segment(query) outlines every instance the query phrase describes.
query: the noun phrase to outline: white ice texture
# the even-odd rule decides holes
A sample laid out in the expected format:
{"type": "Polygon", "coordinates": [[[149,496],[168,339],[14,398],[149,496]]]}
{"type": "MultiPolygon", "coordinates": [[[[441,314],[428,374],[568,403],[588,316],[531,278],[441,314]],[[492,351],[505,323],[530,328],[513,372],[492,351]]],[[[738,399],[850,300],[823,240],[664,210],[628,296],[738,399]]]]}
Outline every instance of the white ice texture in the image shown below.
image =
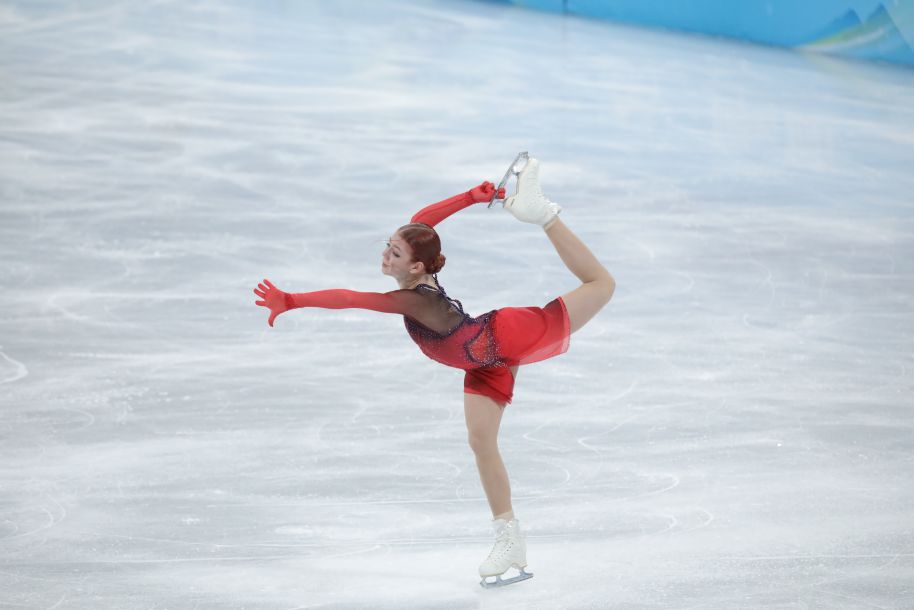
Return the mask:
{"type": "MultiPolygon", "coordinates": [[[[13,1],[0,10],[0,608],[68,609],[517,608],[914,608],[914,103],[914,71],[553,15],[484,2],[13,1]],[[544,193],[564,207],[563,218],[617,277],[617,295],[557,359],[522,368],[500,437],[535,579],[498,591],[481,590],[476,569],[491,548],[490,515],[466,438],[460,372],[427,360],[410,341],[399,317],[366,311],[299,310],[282,316],[271,330],[251,290],[264,276],[288,290],[397,288],[379,269],[383,240],[420,207],[500,176],[521,149],[540,157],[544,193]]],[[[440,224],[447,262],[440,281],[474,315],[502,306],[542,305],[577,285],[540,229],[479,205],[440,224]]]]}

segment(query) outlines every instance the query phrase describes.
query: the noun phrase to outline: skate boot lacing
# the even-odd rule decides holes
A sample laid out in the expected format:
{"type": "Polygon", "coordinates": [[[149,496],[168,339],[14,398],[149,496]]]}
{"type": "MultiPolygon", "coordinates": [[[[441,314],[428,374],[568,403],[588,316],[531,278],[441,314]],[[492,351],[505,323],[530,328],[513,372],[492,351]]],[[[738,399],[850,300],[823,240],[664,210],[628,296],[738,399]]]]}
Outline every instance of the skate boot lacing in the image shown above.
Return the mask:
{"type": "Polygon", "coordinates": [[[496,534],[496,543],[485,562],[497,562],[505,556],[510,554],[516,545],[518,533],[515,528],[506,523],[499,528],[496,534]]]}

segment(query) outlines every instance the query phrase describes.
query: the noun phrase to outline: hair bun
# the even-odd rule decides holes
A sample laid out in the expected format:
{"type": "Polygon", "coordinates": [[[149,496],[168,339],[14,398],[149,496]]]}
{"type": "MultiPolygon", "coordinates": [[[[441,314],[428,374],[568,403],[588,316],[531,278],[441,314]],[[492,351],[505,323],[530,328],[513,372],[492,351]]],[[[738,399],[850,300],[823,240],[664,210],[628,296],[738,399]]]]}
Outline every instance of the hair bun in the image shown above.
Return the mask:
{"type": "Polygon", "coordinates": [[[446,259],[443,254],[439,253],[436,258],[433,264],[433,270],[430,270],[431,273],[436,273],[440,271],[444,267],[446,259]]]}

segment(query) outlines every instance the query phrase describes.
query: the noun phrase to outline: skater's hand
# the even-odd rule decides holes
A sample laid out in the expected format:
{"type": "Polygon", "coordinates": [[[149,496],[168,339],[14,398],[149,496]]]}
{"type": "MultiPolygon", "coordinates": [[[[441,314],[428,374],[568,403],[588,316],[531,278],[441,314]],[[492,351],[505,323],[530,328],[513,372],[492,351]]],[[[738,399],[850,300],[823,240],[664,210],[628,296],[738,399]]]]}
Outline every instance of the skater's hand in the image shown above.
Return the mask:
{"type": "Polygon", "coordinates": [[[290,308],[288,301],[288,294],[274,286],[268,279],[264,279],[254,290],[255,295],[259,296],[262,300],[255,301],[256,305],[266,307],[272,312],[267,323],[272,327],[276,317],[290,308]]]}
{"type": "Polygon", "coordinates": [[[488,181],[486,181],[470,190],[469,193],[473,201],[479,203],[492,201],[493,197],[500,199],[505,198],[505,192],[504,188],[499,189],[496,191],[495,185],[488,181]]]}

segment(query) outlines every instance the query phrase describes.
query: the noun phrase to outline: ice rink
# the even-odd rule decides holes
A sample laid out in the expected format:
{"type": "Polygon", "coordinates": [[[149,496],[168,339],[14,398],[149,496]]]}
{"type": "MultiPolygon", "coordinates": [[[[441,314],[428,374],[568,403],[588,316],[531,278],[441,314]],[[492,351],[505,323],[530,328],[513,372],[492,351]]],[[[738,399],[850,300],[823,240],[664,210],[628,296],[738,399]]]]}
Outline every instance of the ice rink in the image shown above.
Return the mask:
{"type": "MultiPolygon", "coordinates": [[[[0,10],[0,608],[105,609],[823,608],[914,609],[914,71],[697,36],[633,28],[472,1],[398,2],[90,1],[58,4],[13,0],[0,10]],[[559,358],[522,368],[500,435],[534,579],[498,591],[480,589],[477,567],[491,549],[490,515],[465,433],[461,372],[427,360],[407,336],[401,317],[360,310],[296,310],[269,328],[251,290],[264,276],[293,293],[333,287],[385,292],[398,286],[379,271],[383,241],[421,207],[500,176],[522,149],[541,159],[543,191],[563,206],[562,217],[617,277],[616,296],[559,358]]],[[[447,259],[440,282],[474,316],[501,306],[542,305],[577,285],[540,229],[480,204],[438,225],[447,259]]]]}

